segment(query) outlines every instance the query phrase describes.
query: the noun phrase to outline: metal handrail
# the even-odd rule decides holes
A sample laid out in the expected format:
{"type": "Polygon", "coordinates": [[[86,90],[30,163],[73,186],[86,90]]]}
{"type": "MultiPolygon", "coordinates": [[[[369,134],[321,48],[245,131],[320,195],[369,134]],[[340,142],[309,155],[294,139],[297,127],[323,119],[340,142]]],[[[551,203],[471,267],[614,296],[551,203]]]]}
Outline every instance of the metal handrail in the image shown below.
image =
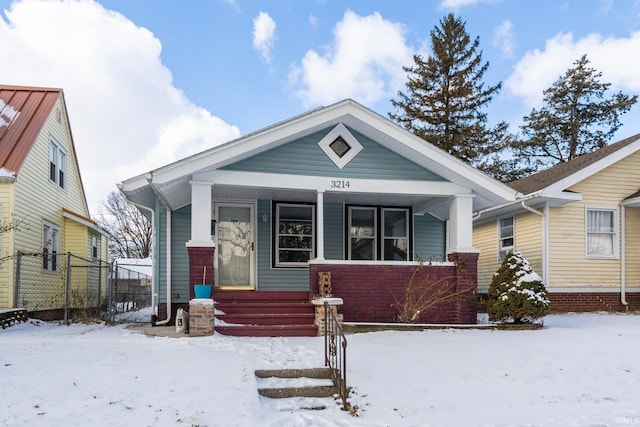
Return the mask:
{"type": "Polygon", "coordinates": [[[346,355],[347,341],[344,332],[337,319],[329,303],[325,301],[324,306],[325,315],[324,322],[325,350],[325,366],[329,367],[331,373],[331,377],[338,390],[338,392],[343,402],[343,408],[348,411],[349,405],[347,401],[348,391],[346,377],[346,355]]]}

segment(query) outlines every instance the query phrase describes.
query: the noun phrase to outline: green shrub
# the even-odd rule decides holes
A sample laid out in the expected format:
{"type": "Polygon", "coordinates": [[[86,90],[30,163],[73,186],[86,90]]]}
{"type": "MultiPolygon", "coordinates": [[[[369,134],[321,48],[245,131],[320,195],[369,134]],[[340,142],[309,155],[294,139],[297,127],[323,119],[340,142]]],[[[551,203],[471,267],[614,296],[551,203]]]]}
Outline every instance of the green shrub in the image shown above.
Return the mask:
{"type": "Polygon", "coordinates": [[[521,253],[516,251],[508,254],[503,261],[498,271],[494,275],[489,290],[487,305],[487,310],[490,320],[494,321],[520,323],[532,323],[537,319],[548,314],[550,310],[550,303],[547,291],[540,276],[535,273],[528,262],[521,253]]]}

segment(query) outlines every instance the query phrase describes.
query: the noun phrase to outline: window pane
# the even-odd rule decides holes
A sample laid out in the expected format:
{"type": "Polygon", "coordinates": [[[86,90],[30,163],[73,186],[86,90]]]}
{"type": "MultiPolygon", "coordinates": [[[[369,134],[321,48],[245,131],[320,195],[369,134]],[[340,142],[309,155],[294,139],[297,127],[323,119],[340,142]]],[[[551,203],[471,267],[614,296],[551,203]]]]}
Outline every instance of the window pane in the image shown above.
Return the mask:
{"type": "Polygon", "coordinates": [[[351,209],[351,237],[371,237],[375,236],[375,211],[372,209],[351,209]]]}
{"type": "Polygon", "coordinates": [[[351,260],[374,260],[374,245],[375,241],[374,239],[360,238],[351,238],[351,260]]]}
{"type": "Polygon", "coordinates": [[[280,205],[279,208],[279,218],[282,220],[305,220],[312,221],[312,206],[292,206],[280,205]]]}
{"type": "Polygon", "coordinates": [[[280,221],[279,228],[279,233],[289,235],[298,235],[302,234],[307,235],[312,235],[313,231],[313,227],[310,222],[304,223],[295,222],[287,221],[280,221]]]}
{"type": "Polygon", "coordinates": [[[407,237],[407,226],[406,222],[407,210],[384,210],[384,237],[407,237]]]}
{"type": "Polygon", "coordinates": [[[311,252],[309,251],[302,251],[284,250],[280,250],[279,253],[279,263],[305,263],[309,261],[311,252]]]}
{"type": "Polygon", "coordinates": [[[610,256],[614,255],[614,240],[613,235],[607,234],[589,234],[587,237],[587,250],[589,255],[595,255],[610,256]]]}
{"type": "Polygon", "coordinates": [[[407,260],[407,239],[385,239],[384,244],[384,260],[395,260],[402,261],[407,260]]]}
{"type": "Polygon", "coordinates": [[[293,248],[306,249],[312,249],[312,238],[310,237],[281,236],[279,239],[279,247],[282,249],[289,249],[293,248]]]}
{"type": "Polygon", "coordinates": [[[615,231],[614,226],[614,219],[613,212],[609,211],[587,211],[587,222],[588,220],[587,228],[588,232],[601,232],[612,233],[615,231]]]}

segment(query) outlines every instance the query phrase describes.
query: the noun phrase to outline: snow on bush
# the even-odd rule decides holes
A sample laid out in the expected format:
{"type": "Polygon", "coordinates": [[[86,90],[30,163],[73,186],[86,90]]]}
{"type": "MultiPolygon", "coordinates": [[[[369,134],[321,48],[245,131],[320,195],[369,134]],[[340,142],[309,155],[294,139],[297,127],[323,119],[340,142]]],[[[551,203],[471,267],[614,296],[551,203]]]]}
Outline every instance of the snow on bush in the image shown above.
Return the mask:
{"type": "Polygon", "coordinates": [[[550,303],[547,291],[540,276],[534,272],[528,261],[521,253],[516,251],[508,253],[497,272],[493,276],[488,295],[487,309],[490,320],[494,321],[520,323],[532,323],[537,319],[548,314],[550,310],[550,303]]]}

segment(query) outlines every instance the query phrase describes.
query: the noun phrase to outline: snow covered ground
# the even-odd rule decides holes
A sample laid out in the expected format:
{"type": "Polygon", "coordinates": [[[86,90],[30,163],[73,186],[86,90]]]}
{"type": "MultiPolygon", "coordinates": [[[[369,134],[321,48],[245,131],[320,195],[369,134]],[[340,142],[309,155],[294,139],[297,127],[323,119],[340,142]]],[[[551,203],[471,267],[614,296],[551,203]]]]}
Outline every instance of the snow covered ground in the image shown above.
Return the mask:
{"type": "Polygon", "coordinates": [[[220,336],[175,339],[146,336],[121,326],[85,325],[63,326],[35,321],[0,330],[0,426],[273,426],[338,426],[605,426],[640,425],[640,315],[572,314],[547,316],[544,329],[527,331],[465,330],[391,331],[348,335],[348,383],[355,388],[349,402],[358,406],[357,417],[350,416],[332,401],[329,409],[317,411],[287,409],[291,403],[263,398],[258,396],[255,369],[290,367],[298,368],[319,367],[323,362],[323,338],[243,338],[220,336]]]}

